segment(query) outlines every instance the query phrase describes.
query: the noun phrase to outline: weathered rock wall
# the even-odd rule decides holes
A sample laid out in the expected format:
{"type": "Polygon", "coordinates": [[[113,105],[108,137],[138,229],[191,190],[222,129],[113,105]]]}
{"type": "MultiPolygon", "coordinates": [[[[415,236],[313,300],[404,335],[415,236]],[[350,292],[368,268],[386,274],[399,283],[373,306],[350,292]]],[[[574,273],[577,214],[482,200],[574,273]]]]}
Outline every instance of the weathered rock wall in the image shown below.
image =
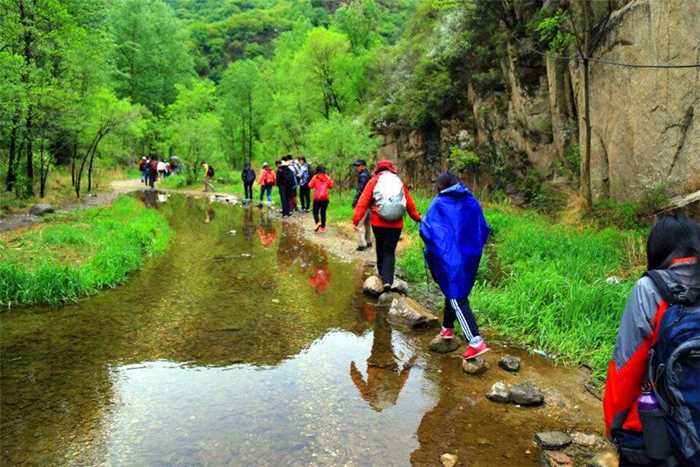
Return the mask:
{"type": "MultiPolygon", "coordinates": [[[[700,69],[657,69],[621,67],[594,62],[591,67],[592,182],[595,195],[624,199],[638,198],[653,184],[659,182],[666,185],[671,194],[687,193],[700,188],[700,69]]],[[[700,2],[693,0],[635,0],[613,14],[606,34],[593,57],[609,61],[636,64],[685,64],[700,63],[700,2]]],[[[581,85],[575,87],[580,107],[582,92],[581,85]]],[[[585,147],[585,141],[581,138],[581,153],[585,147]]],[[[572,74],[578,76],[577,69],[572,74]]]]}
{"type": "MultiPolygon", "coordinates": [[[[532,62],[521,63],[532,45],[525,43],[510,43],[502,65],[506,92],[481,96],[471,88],[464,90],[469,107],[460,120],[452,118],[429,130],[389,129],[380,132],[385,142],[378,155],[397,161],[414,184],[425,184],[438,172],[447,168],[450,148],[454,146],[489,146],[513,159],[526,160],[541,177],[559,178],[564,168],[577,171],[575,154],[585,154],[585,137],[583,133],[583,92],[580,65],[575,61],[566,61],[553,57],[541,57],[539,82],[532,79],[532,62]]],[[[657,69],[622,67],[595,62],[590,67],[592,144],[591,149],[591,172],[594,197],[609,196],[619,200],[640,199],[656,182],[665,185],[672,196],[700,189],[700,70],[696,68],[676,69],[657,69]]],[[[613,13],[594,57],[601,60],[635,64],[683,64],[700,63],[700,2],[693,0],[633,0],[613,13]]]]}

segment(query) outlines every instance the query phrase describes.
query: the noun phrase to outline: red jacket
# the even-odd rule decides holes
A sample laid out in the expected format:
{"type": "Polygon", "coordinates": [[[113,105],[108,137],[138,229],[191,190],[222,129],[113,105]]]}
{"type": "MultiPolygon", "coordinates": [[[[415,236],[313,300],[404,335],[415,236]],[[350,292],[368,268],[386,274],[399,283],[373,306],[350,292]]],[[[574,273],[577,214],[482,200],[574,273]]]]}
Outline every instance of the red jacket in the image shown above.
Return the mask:
{"type": "MultiPolygon", "coordinates": [[[[378,213],[378,208],[375,204],[373,199],[374,189],[381,173],[386,170],[396,173],[398,172],[392,162],[384,160],[378,163],[373,177],[367,183],[357,203],[353,217],[353,224],[356,225],[363,219],[368,209],[371,209],[370,220],[371,225],[375,227],[403,229],[404,224],[403,219],[392,221],[388,221],[381,218],[378,213]]],[[[415,203],[406,186],[404,184],[404,195],[406,199],[406,205],[407,211],[410,217],[417,222],[420,222],[421,216],[416,207],[415,203]]]]}
{"type": "Polygon", "coordinates": [[[276,181],[276,177],[275,172],[268,168],[263,168],[260,175],[257,183],[261,186],[274,185],[276,181]]]}
{"type": "MultiPolygon", "coordinates": [[[[606,433],[609,437],[614,430],[623,430],[641,432],[642,428],[637,406],[642,387],[647,377],[649,352],[656,340],[660,323],[668,307],[653,283],[648,277],[642,277],[636,284],[624,310],[618,334],[613,357],[609,364],[603,402],[606,433]]],[[[679,284],[696,282],[698,278],[694,276],[696,258],[680,258],[672,261],[667,269],[679,284]]]]}
{"type": "Polygon", "coordinates": [[[314,190],[314,201],[327,201],[329,198],[329,191],[334,185],[333,181],[326,173],[320,173],[313,176],[308,184],[309,188],[314,190]]]}

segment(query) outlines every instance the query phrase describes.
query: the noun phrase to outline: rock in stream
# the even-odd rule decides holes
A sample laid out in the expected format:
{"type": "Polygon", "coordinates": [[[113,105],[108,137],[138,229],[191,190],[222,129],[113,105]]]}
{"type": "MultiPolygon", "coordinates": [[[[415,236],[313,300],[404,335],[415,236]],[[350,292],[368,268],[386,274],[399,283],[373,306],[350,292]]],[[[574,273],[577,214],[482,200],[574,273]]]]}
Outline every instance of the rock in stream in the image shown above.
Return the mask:
{"type": "Polygon", "coordinates": [[[363,293],[370,296],[379,297],[383,292],[383,282],[379,277],[375,276],[370,276],[364,281],[363,286],[363,293]]]}
{"type": "Polygon", "coordinates": [[[510,393],[510,398],[512,403],[524,406],[538,406],[544,404],[544,395],[542,391],[531,383],[525,383],[521,384],[517,384],[512,386],[510,393]]]}
{"type": "Polygon", "coordinates": [[[431,328],[438,327],[440,322],[439,319],[424,307],[408,297],[403,296],[393,300],[388,313],[388,320],[393,324],[405,325],[413,329],[431,328]]]}
{"type": "Polygon", "coordinates": [[[448,353],[452,352],[456,350],[460,347],[460,340],[456,337],[452,339],[443,339],[439,334],[430,342],[429,347],[430,350],[437,353],[448,353]]]}
{"type": "Polygon", "coordinates": [[[559,450],[569,446],[572,442],[572,438],[567,433],[555,431],[548,432],[540,432],[535,434],[535,440],[542,449],[549,450],[559,450]]]}
{"type": "Polygon", "coordinates": [[[499,360],[499,367],[506,371],[513,372],[517,372],[520,370],[521,362],[521,358],[509,355],[506,355],[499,360]]]}

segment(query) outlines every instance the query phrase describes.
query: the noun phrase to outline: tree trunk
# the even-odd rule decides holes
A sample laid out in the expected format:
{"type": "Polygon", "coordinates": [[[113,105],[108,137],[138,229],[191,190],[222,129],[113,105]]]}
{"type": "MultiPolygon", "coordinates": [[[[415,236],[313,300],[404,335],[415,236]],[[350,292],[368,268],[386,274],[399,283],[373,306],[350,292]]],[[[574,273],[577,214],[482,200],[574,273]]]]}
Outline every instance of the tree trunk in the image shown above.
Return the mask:
{"type": "Polygon", "coordinates": [[[6,184],[6,191],[12,192],[14,188],[16,180],[16,162],[17,142],[17,136],[19,121],[19,112],[16,112],[13,118],[13,124],[9,144],[9,150],[8,171],[6,175],[5,186],[6,184]]]}
{"type": "Polygon", "coordinates": [[[25,136],[26,142],[26,150],[27,154],[26,156],[27,164],[26,173],[27,177],[26,188],[26,196],[34,196],[34,188],[33,184],[34,180],[33,153],[33,136],[32,132],[33,128],[33,110],[31,106],[28,109],[26,125],[26,132],[25,136]]]}
{"type": "Polygon", "coordinates": [[[248,150],[247,161],[249,164],[252,160],[253,150],[253,109],[252,96],[252,92],[248,92],[248,108],[249,112],[248,125],[248,138],[249,140],[248,145],[248,150]]]}
{"type": "Polygon", "coordinates": [[[591,165],[591,151],[592,133],[590,117],[590,90],[589,61],[587,57],[583,57],[583,62],[584,105],[584,127],[585,149],[581,159],[580,176],[580,193],[584,200],[588,209],[592,206],[591,173],[590,167],[591,165]]]}
{"type": "Polygon", "coordinates": [[[92,193],[92,184],[93,164],[96,152],[96,149],[92,154],[89,161],[88,168],[88,193],[92,193]]]}
{"type": "Polygon", "coordinates": [[[77,158],[78,154],[78,143],[77,136],[76,138],[73,145],[73,149],[71,157],[71,182],[73,187],[77,186],[76,185],[76,171],[75,173],[76,166],[75,162],[77,158]]]}
{"type": "MultiPolygon", "coordinates": [[[[33,20],[31,12],[27,11],[24,0],[18,0],[19,18],[23,28],[23,36],[24,48],[23,52],[25,64],[25,70],[22,74],[21,81],[26,87],[27,94],[30,94],[29,89],[29,70],[34,59],[33,54],[33,43],[32,24],[33,20]]],[[[28,108],[26,124],[26,132],[24,136],[27,153],[27,163],[26,174],[28,179],[26,188],[25,195],[33,195],[33,173],[32,122],[32,107],[30,103],[28,108]]]]}

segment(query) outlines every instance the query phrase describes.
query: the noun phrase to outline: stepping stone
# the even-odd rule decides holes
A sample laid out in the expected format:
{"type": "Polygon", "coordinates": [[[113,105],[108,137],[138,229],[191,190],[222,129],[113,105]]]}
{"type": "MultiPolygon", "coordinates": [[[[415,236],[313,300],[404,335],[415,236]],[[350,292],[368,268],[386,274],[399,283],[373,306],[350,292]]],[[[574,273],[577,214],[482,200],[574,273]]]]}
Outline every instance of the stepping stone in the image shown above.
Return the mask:
{"type": "Polygon", "coordinates": [[[479,357],[473,359],[467,360],[463,360],[462,364],[462,368],[465,373],[472,375],[479,375],[485,372],[489,368],[488,363],[483,359],[479,357]]]}
{"type": "Polygon", "coordinates": [[[511,387],[510,398],[512,403],[524,406],[538,406],[544,404],[544,395],[540,389],[530,383],[526,383],[522,384],[518,384],[511,387]]]}
{"type": "Polygon", "coordinates": [[[364,281],[363,286],[363,293],[370,296],[379,297],[383,292],[383,282],[379,277],[375,276],[370,276],[364,281]]]}
{"type": "Polygon", "coordinates": [[[501,403],[508,403],[510,400],[510,392],[506,384],[502,382],[496,382],[491,388],[486,397],[490,400],[494,402],[501,403]]]}
{"type": "Polygon", "coordinates": [[[460,340],[456,337],[452,339],[443,339],[439,334],[431,341],[429,345],[429,349],[434,352],[441,353],[448,353],[453,352],[460,347],[460,340]]]}
{"type": "Polygon", "coordinates": [[[393,300],[388,313],[388,320],[393,324],[405,325],[413,329],[419,329],[439,327],[440,321],[437,316],[434,315],[424,307],[408,297],[402,296],[393,300]]]}
{"type": "Polygon", "coordinates": [[[521,365],[521,359],[518,357],[507,355],[499,360],[499,367],[506,371],[511,372],[519,372],[521,365]]]}
{"type": "Polygon", "coordinates": [[[540,432],[535,434],[535,440],[542,449],[549,450],[559,450],[569,446],[572,442],[572,438],[566,433],[555,431],[548,432],[540,432]]]}

